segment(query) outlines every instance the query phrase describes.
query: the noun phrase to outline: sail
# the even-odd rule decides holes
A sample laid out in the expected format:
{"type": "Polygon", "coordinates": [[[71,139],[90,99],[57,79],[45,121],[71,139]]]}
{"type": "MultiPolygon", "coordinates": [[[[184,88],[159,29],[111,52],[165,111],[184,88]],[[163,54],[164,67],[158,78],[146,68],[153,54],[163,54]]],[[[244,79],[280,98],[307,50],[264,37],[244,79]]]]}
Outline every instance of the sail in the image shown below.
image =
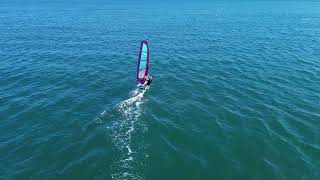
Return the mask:
{"type": "Polygon", "coordinates": [[[144,40],[142,41],[141,42],[139,56],[137,66],[137,81],[142,84],[143,84],[145,80],[145,78],[148,74],[149,64],[149,52],[148,41],[144,40]]]}

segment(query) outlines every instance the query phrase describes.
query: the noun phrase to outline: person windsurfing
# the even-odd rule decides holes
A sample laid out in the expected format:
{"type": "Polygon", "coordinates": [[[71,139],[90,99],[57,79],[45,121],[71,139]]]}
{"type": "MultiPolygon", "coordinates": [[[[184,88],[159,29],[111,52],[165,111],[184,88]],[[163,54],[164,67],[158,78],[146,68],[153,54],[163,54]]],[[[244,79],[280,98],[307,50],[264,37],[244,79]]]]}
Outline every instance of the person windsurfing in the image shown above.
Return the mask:
{"type": "Polygon", "coordinates": [[[145,77],[145,83],[144,81],[143,87],[145,88],[150,86],[152,81],[152,76],[148,75],[145,77]]]}

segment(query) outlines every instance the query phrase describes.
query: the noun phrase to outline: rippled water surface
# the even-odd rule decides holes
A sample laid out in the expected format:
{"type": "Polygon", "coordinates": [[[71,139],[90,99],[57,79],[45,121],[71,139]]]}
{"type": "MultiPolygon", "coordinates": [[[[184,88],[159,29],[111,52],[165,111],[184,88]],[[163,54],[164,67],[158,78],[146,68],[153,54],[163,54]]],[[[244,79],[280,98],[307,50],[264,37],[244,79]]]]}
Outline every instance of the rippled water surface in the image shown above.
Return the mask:
{"type": "Polygon", "coordinates": [[[87,3],[71,2],[52,2],[41,1],[32,3],[0,2],[0,171],[0,179],[193,179],[320,179],[320,2],[229,2],[172,4],[135,2],[112,3],[100,1],[87,3]],[[140,91],[135,80],[135,74],[139,43],[143,39],[149,39],[151,54],[151,73],[154,78],[151,88],[145,91],[140,91]]]}

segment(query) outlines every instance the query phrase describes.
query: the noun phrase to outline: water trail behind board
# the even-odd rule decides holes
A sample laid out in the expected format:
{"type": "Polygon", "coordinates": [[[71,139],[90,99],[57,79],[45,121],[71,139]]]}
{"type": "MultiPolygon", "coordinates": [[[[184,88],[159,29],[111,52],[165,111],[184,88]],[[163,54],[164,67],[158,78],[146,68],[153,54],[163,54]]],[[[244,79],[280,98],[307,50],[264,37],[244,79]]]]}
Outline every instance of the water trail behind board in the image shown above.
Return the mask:
{"type": "Polygon", "coordinates": [[[129,93],[130,98],[125,100],[121,102],[115,107],[116,111],[121,114],[120,118],[111,126],[107,129],[108,135],[111,136],[116,148],[119,153],[119,158],[115,158],[113,165],[111,165],[113,179],[142,179],[142,174],[138,172],[141,167],[139,169],[135,169],[138,164],[143,166],[144,159],[149,156],[145,152],[145,147],[140,140],[138,145],[135,139],[135,135],[143,135],[147,129],[145,125],[139,118],[143,112],[141,104],[144,102],[143,97],[148,88],[142,88],[139,84],[136,88],[129,93]]]}
{"type": "Polygon", "coordinates": [[[141,116],[143,113],[143,108],[142,104],[148,99],[143,99],[143,97],[148,88],[144,88],[139,84],[135,89],[129,92],[129,98],[108,109],[105,110],[94,119],[94,123],[91,121],[83,127],[83,130],[87,132],[94,129],[102,124],[106,126],[106,136],[111,139],[115,152],[113,162],[110,166],[112,179],[145,179],[142,170],[145,166],[148,156],[146,149],[146,145],[142,140],[147,128],[146,124],[141,120],[141,116]]]}
{"type": "Polygon", "coordinates": [[[148,88],[142,88],[141,86],[137,85],[137,88],[130,92],[130,94],[131,98],[128,99],[121,102],[117,105],[118,110],[122,111],[123,110],[124,110],[129,107],[133,105],[137,105],[137,106],[141,104],[142,100],[142,98],[147,89],[148,88]]]}

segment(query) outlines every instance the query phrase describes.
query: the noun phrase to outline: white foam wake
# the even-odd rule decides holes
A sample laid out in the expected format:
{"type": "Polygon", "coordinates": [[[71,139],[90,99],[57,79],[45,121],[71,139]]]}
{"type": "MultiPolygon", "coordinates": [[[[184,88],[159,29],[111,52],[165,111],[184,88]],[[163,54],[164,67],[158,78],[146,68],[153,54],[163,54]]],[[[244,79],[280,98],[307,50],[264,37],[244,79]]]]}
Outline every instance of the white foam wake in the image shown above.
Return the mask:
{"type": "Polygon", "coordinates": [[[120,154],[120,157],[115,160],[111,167],[113,172],[111,177],[114,179],[143,179],[140,173],[133,168],[138,164],[143,164],[140,157],[148,157],[145,154],[143,149],[144,147],[133,142],[134,135],[143,133],[147,130],[145,126],[139,119],[143,111],[141,104],[144,102],[143,97],[147,89],[143,89],[138,85],[136,89],[135,89],[129,93],[130,98],[125,100],[121,102],[115,107],[117,111],[121,113],[121,118],[119,119],[107,130],[109,135],[111,135],[114,143],[117,150],[120,154]]]}
{"type": "Polygon", "coordinates": [[[129,107],[133,105],[139,105],[145,92],[146,92],[146,89],[141,89],[143,90],[137,89],[133,90],[130,94],[131,94],[134,96],[130,98],[119,103],[117,106],[118,107],[120,111],[124,110],[129,107]]]}

